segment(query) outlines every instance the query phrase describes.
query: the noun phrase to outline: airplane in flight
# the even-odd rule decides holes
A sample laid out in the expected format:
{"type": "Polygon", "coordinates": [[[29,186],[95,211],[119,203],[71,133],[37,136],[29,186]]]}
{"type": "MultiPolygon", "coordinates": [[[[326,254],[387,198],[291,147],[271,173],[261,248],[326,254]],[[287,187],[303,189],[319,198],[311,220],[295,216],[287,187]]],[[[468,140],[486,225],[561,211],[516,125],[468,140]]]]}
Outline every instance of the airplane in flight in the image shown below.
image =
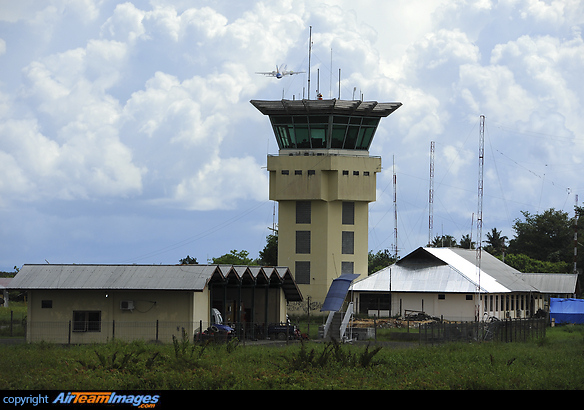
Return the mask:
{"type": "Polygon", "coordinates": [[[280,79],[287,75],[293,75],[301,73],[306,73],[303,71],[291,71],[293,70],[288,71],[286,70],[287,66],[285,65],[282,70],[282,66],[278,67],[277,65],[275,71],[267,72],[256,72],[256,74],[260,74],[280,79]]]}

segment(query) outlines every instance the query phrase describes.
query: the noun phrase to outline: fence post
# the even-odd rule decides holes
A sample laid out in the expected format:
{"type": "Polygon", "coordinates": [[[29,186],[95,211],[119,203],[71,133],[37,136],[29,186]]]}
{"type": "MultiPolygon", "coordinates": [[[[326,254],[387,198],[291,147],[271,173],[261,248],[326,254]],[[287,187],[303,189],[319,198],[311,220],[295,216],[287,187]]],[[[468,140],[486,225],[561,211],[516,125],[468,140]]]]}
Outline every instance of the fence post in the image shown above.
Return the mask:
{"type": "Polygon", "coordinates": [[[159,321],[157,318],[156,323],[156,333],[155,338],[156,342],[158,342],[159,336],[159,321]]]}
{"type": "Polygon", "coordinates": [[[13,312],[11,309],[10,314],[10,335],[12,338],[13,334],[13,312]]]}
{"type": "Polygon", "coordinates": [[[68,325],[68,343],[70,346],[71,342],[71,336],[72,324],[71,320],[69,320],[68,325]]]}

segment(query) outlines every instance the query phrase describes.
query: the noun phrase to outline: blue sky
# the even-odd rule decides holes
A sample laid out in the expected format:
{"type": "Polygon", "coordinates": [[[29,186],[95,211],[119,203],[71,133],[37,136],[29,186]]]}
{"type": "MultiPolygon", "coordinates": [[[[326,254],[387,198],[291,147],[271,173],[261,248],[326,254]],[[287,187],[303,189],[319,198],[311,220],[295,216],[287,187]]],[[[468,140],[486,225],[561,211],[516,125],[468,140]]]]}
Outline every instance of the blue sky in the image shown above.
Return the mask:
{"type": "Polygon", "coordinates": [[[248,102],[252,99],[301,98],[307,94],[306,74],[278,80],[254,74],[286,63],[289,69],[308,71],[309,29],[312,25],[311,96],[315,96],[318,83],[325,98],[338,98],[340,77],[340,97],[403,103],[403,107],[381,122],[369,154],[382,156],[383,170],[377,178],[377,201],[369,206],[369,250],[377,251],[394,247],[393,167],[395,163],[398,219],[398,251],[401,256],[428,242],[430,144],[435,143],[434,168],[433,235],[477,236],[479,117],[485,115],[485,147],[483,181],[483,235],[493,227],[513,238],[512,222],[524,211],[535,213],[551,208],[572,212],[578,193],[584,202],[583,164],[584,150],[583,74],[584,70],[584,5],[581,1],[497,0],[467,1],[403,0],[387,1],[195,1],[24,0],[0,4],[0,271],[27,263],[176,263],[188,254],[202,262],[237,248],[257,257],[272,226],[274,205],[268,198],[267,155],[278,151],[268,120],[248,102]]]}

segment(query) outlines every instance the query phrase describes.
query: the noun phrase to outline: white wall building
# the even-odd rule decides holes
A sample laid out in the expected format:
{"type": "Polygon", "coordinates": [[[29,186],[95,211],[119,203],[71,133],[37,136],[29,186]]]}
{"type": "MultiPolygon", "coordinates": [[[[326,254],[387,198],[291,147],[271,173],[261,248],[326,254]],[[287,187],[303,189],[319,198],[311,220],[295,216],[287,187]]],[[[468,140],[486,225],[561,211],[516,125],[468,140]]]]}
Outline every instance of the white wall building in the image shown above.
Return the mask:
{"type": "Polygon", "coordinates": [[[547,310],[549,295],[562,293],[573,294],[576,290],[576,274],[545,274],[555,276],[557,281],[546,280],[546,290],[540,290],[536,286],[537,275],[521,273],[486,252],[481,252],[480,269],[475,250],[470,250],[459,248],[418,248],[394,264],[354,283],[349,291],[357,313],[381,317],[405,317],[408,313],[423,312],[428,315],[449,320],[464,321],[483,320],[490,317],[505,318],[523,318],[532,316],[540,309],[547,310]],[[549,288],[550,282],[559,284],[556,289],[549,288]]]}

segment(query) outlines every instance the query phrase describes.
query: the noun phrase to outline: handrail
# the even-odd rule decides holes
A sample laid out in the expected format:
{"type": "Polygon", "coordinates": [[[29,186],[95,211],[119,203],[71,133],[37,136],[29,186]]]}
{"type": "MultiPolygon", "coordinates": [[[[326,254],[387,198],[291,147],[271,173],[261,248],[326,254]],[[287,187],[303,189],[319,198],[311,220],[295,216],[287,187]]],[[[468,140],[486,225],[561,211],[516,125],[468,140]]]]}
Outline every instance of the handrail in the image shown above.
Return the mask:
{"type": "Polygon", "coordinates": [[[343,340],[348,324],[353,314],[353,302],[350,302],[348,306],[342,322],[340,328],[340,339],[343,340]]]}
{"type": "Polygon", "coordinates": [[[326,338],[332,322],[334,315],[335,312],[331,311],[328,316],[324,329],[324,333],[323,337],[326,338]]]}

